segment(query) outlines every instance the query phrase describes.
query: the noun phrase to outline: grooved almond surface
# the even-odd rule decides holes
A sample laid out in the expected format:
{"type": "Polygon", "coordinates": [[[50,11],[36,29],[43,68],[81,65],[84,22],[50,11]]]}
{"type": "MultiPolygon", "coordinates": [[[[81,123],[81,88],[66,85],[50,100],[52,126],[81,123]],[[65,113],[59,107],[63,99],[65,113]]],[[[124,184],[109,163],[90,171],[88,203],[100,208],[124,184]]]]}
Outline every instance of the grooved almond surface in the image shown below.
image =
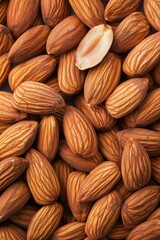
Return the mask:
{"type": "Polygon", "coordinates": [[[49,78],[50,79],[46,82],[44,83],[46,84],[52,88],[56,91],[65,99],[66,97],[66,100],[69,96],[63,92],[61,90],[59,86],[58,79],[57,77],[53,77],[49,78]]]}
{"type": "Polygon", "coordinates": [[[160,19],[159,15],[160,11],[160,1],[158,0],[144,0],[144,11],[147,18],[147,19],[152,26],[154,28],[158,31],[160,31],[160,19]]]}
{"type": "Polygon", "coordinates": [[[149,220],[160,219],[160,208],[157,208],[148,218],[147,220],[149,220]]]}
{"type": "Polygon", "coordinates": [[[3,240],[15,239],[18,240],[26,240],[26,232],[17,226],[13,224],[8,224],[6,225],[1,227],[0,230],[0,239],[3,240]]]}
{"type": "Polygon", "coordinates": [[[0,45],[0,55],[4,55],[3,54],[8,52],[10,49],[14,41],[12,36],[8,28],[5,26],[1,24],[0,25],[0,36],[1,40],[0,45]]]}
{"type": "Polygon", "coordinates": [[[133,192],[127,190],[122,180],[121,180],[115,185],[114,190],[115,190],[119,193],[123,201],[123,202],[131,195],[132,195],[133,192]]]}
{"type": "Polygon", "coordinates": [[[159,185],[160,183],[160,157],[155,157],[157,158],[151,159],[152,176],[153,178],[159,185]]]}
{"type": "Polygon", "coordinates": [[[153,78],[156,83],[160,85],[160,62],[159,62],[154,69],[152,73],[153,74],[153,78]]]}
{"type": "Polygon", "coordinates": [[[0,134],[4,131],[13,124],[11,123],[6,123],[0,122],[0,134]]]}
{"type": "Polygon", "coordinates": [[[115,239],[126,239],[130,231],[126,229],[121,221],[119,222],[116,223],[116,224],[111,230],[108,235],[109,238],[117,240],[115,239]]]}
{"type": "Polygon", "coordinates": [[[12,67],[11,61],[10,63],[7,58],[8,58],[8,53],[6,53],[1,56],[0,57],[0,87],[3,85],[7,78],[10,71],[12,67]]]}
{"type": "Polygon", "coordinates": [[[85,115],[75,108],[71,106],[68,106],[66,110],[63,119],[63,128],[65,137],[68,145],[72,151],[76,154],[82,155],[84,157],[90,157],[94,156],[95,152],[97,152],[98,148],[97,136],[93,127],[89,120],[85,117],[85,115]]]}
{"type": "Polygon", "coordinates": [[[9,1],[7,0],[5,1],[1,1],[0,4],[0,24],[3,24],[5,21],[7,14],[7,10],[9,1]]]}

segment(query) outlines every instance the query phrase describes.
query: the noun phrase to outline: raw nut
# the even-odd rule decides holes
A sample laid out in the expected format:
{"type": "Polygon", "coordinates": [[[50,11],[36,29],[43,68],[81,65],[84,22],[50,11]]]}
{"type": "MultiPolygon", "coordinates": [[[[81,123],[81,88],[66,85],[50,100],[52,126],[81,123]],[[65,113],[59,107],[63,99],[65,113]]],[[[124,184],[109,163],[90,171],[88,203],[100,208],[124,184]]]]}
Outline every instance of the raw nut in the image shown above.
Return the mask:
{"type": "Polygon", "coordinates": [[[133,192],[127,190],[122,180],[121,180],[115,185],[114,190],[115,190],[119,193],[123,201],[124,202],[128,197],[132,195],[133,192]]]}
{"type": "Polygon", "coordinates": [[[46,206],[44,206],[39,210],[37,212],[33,217],[29,225],[27,233],[27,240],[33,239],[36,240],[41,240],[48,239],[52,234],[58,227],[60,223],[62,216],[63,212],[63,208],[62,207],[59,203],[55,202],[54,203],[46,206]]]}
{"type": "Polygon", "coordinates": [[[56,60],[50,56],[48,55],[41,55],[34,58],[28,60],[20,64],[12,69],[9,74],[8,79],[10,88],[14,91],[22,82],[27,81],[44,82],[50,77],[54,70],[56,66],[56,60]]]}
{"type": "Polygon", "coordinates": [[[76,51],[75,49],[71,51],[64,54],[60,56],[60,59],[58,69],[58,81],[59,87],[61,90],[63,92],[69,95],[72,95],[78,93],[83,87],[86,75],[84,71],[80,71],[75,65],[76,59],[76,51]]]}
{"type": "Polygon", "coordinates": [[[120,214],[120,210],[122,205],[122,200],[120,196],[116,191],[113,191],[111,192],[96,202],[93,206],[91,210],[87,219],[85,230],[88,236],[92,239],[99,239],[105,237],[115,225],[118,219],[120,214]]]}
{"type": "Polygon", "coordinates": [[[160,19],[159,15],[160,11],[160,1],[158,0],[144,0],[144,12],[148,21],[151,25],[154,28],[158,31],[160,31],[160,19]]]}
{"type": "Polygon", "coordinates": [[[150,31],[150,26],[148,22],[143,13],[139,12],[135,12],[129,15],[119,24],[114,33],[114,38],[112,47],[112,51],[119,53],[128,52],[145,38],[149,35],[150,31]]]}
{"type": "Polygon", "coordinates": [[[0,87],[2,86],[7,79],[9,73],[12,67],[12,65],[10,61],[8,61],[8,53],[6,53],[1,56],[0,57],[0,87]]]}
{"type": "Polygon", "coordinates": [[[26,229],[28,229],[28,227],[34,215],[38,210],[38,208],[29,204],[26,204],[20,211],[13,215],[10,219],[10,221],[17,225],[26,229]]]}
{"type": "Polygon", "coordinates": [[[52,240],[60,240],[64,239],[69,240],[82,240],[86,237],[85,228],[85,223],[79,222],[75,222],[71,223],[64,225],[56,230],[51,239],[52,240]]]}
{"type": "Polygon", "coordinates": [[[4,131],[0,136],[0,161],[6,158],[11,157],[17,157],[23,155],[32,145],[36,136],[36,135],[38,128],[38,123],[34,121],[23,121],[16,123],[11,126],[4,131]]]}
{"type": "Polygon", "coordinates": [[[5,22],[7,14],[7,10],[9,1],[7,0],[4,1],[4,0],[0,2],[0,24],[3,24],[5,22]]]}
{"type": "Polygon", "coordinates": [[[9,53],[8,57],[9,61],[14,62],[20,62],[31,58],[44,52],[46,46],[46,42],[49,34],[50,32],[50,28],[46,25],[39,25],[31,28],[25,32],[15,41],[10,50],[9,53]]]}
{"type": "Polygon", "coordinates": [[[27,153],[25,158],[27,161],[29,165],[27,169],[26,176],[28,185],[35,201],[37,203],[40,205],[45,205],[53,203],[59,197],[60,193],[60,187],[58,179],[55,171],[50,162],[39,152],[33,149],[30,149],[27,153]]]}
{"type": "Polygon", "coordinates": [[[160,220],[158,219],[153,220],[147,221],[135,227],[130,233],[127,238],[127,240],[135,240],[139,239],[143,240],[150,239],[150,240],[153,239],[158,239],[160,235],[160,220]]]}
{"type": "Polygon", "coordinates": [[[13,124],[11,123],[6,123],[0,122],[0,135],[2,133],[13,124]]]}
{"type": "Polygon", "coordinates": [[[58,78],[53,76],[54,77],[48,78],[50,79],[46,82],[44,83],[46,84],[52,88],[60,94],[64,99],[67,99],[71,96],[69,96],[65,93],[61,91],[60,86],[59,88],[58,78]]]}
{"type": "Polygon", "coordinates": [[[158,208],[146,219],[149,220],[160,219],[160,208],[158,208]]]}
{"type": "Polygon", "coordinates": [[[18,181],[9,186],[1,195],[0,202],[0,222],[2,222],[9,218],[17,212],[23,208],[29,199],[31,195],[28,186],[24,182],[18,181]]]}
{"type": "Polygon", "coordinates": [[[67,0],[41,0],[41,11],[44,23],[52,28],[54,27],[65,18],[68,16],[69,9],[69,5],[67,0]]]}
{"type": "Polygon", "coordinates": [[[47,40],[46,49],[48,54],[53,54],[54,56],[58,56],[66,52],[75,48],[79,43],[84,36],[86,34],[87,30],[86,26],[81,22],[79,18],[74,15],[72,16],[70,16],[61,21],[51,32],[47,40]]]}
{"type": "Polygon", "coordinates": [[[88,119],[78,110],[74,107],[70,106],[68,106],[65,112],[63,119],[63,128],[65,137],[68,145],[71,150],[76,154],[81,155],[84,157],[93,157],[96,152],[97,152],[98,148],[98,143],[96,133],[92,125],[88,119]]]}
{"type": "Polygon", "coordinates": [[[113,91],[118,84],[120,80],[121,74],[121,60],[119,56],[114,54],[110,52],[108,52],[106,56],[99,65],[95,67],[92,69],[90,69],[87,75],[84,86],[84,95],[85,99],[88,104],[93,105],[99,104],[106,100],[113,91]]]}
{"type": "Polygon", "coordinates": [[[160,132],[160,120],[156,122],[150,126],[151,129],[155,131],[160,132]]]}
{"type": "Polygon", "coordinates": [[[95,163],[98,164],[102,163],[103,161],[104,160],[102,155],[100,151],[98,150],[95,154],[94,156],[87,160],[91,160],[90,161],[95,163]]]}
{"type": "Polygon", "coordinates": [[[28,165],[26,160],[22,158],[16,157],[9,157],[11,158],[4,159],[4,160],[0,162],[0,191],[4,189],[12,183],[17,179],[19,178],[26,168],[27,166],[28,165]]]}
{"type": "Polygon", "coordinates": [[[126,143],[124,147],[124,148],[121,161],[121,171],[123,182],[127,190],[131,191],[135,191],[143,187],[149,183],[151,176],[151,162],[149,157],[146,151],[142,145],[137,141],[132,138],[130,138],[126,143]]]}
{"type": "Polygon", "coordinates": [[[111,239],[113,240],[117,240],[126,239],[130,231],[126,229],[121,221],[119,222],[117,222],[115,226],[111,230],[107,236],[111,239]]]}
{"type": "Polygon", "coordinates": [[[138,141],[143,145],[147,152],[148,152],[149,156],[156,156],[160,155],[160,132],[152,131],[147,129],[139,128],[133,128],[129,129],[123,130],[119,132],[118,131],[117,137],[118,135],[118,140],[123,148],[129,138],[133,138],[138,141]]]}
{"type": "Polygon", "coordinates": [[[10,123],[22,120],[26,118],[27,116],[27,114],[26,113],[22,113],[18,111],[18,110],[13,107],[13,94],[8,92],[2,91],[0,91],[0,110],[1,108],[0,115],[0,121],[6,123],[10,123]]]}
{"type": "Polygon", "coordinates": [[[112,161],[119,164],[121,160],[122,153],[122,149],[118,141],[117,134],[119,131],[119,129],[115,126],[109,130],[101,133],[98,133],[98,140],[99,148],[103,155],[107,160],[112,161]]]}
{"type": "Polygon", "coordinates": [[[132,77],[141,76],[149,72],[158,62],[160,58],[160,32],[157,32],[148,37],[143,40],[131,50],[131,51],[127,56],[123,64],[123,71],[128,75],[132,77]]]}
{"type": "Polygon", "coordinates": [[[93,158],[85,159],[84,157],[80,156],[78,156],[72,152],[70,148],[68,146],[66,142],[67,141],[61,141],[59,147],[59,154],[62,159],[72,167],[76,170],[88,173],[94,169],[97,165],[98,164],[91,160],[93,158]]]}
{"type": "Polygon", "coordinates": [[[110,128],[114,126],[116,122],[116,120],[112,118],[109,114],[105,109],[103,105],[91,106],[90,105],[86,103],[84,96],[85,95],[80,94],[75,98],[74,103],[77,109],[79,109],[91,122],[96,129],[101,130],[105,130],[110,128]]]}
{"type": "Polygon", "coordinates": [[[146,78],[134,78],[124,82],[117,86],[117,87],[109,97],[106,101],[105,105],[107,110],[112,117],[117,119],[123,117],[127,115],[131,112],[133,111],[141,104],[145,97],[147,93],[148,89],[148,79],[146,78]]]}
{"type": "Polygon", "coordinates": [[[13,97],[13,104],[15,108],[23,112],[31,113],[32,114],[41,114],[39,115],[46,114],[51,114],[59,111],[59,109],[64,108],[65,104],[64,100],[61,95],[50,87],[45,84],[37,82],[27,81],[25,81],[18,86],[14,92],[13,97]]]}
{"type": "Polygon", "coordinates": [[[0,40],[1,38],[0,47],[0,56],[8,52],[10,49],[14,41],[12,36],[8,28],[5,26],[1,24],[0,25],[0,40]]]}
{"type": "Polygon", "coordinates": [[[154,82],[158,84],[159,86],[160,84],[160,61],[153,70],[152,74],[153,76],[154,82]]]}
{"type": "Polygon", "coordinates": [[[151,159],[152,176],[153,178],[159,185],[160,183],[160,157],[155,157],[157,158],[151,159]]]}
{"type": "Polygon", "coordinates": [[[17,226],[13,224],[5,224],[7,225],[1,226],[0,231],[0,239],[3,240],[15,239],[18,240],[26,240],[26,232],[17,226]]]}
{"type": "Polygon", "coordinates": [[[39,129],[38,129],[36,145],[37,150],[43,154],[49,161],[53,161],[57,153],[58,148],[59,144],[59,128],[57,119],[52,115],[48,116],[44,116],[39,125],[39,129]]]}
{"type": "Polygon", "coordinates": [[[160,186],[150,186],[141,189],[132,194],[123,204],[122,208],[121,213],[122,220],[125,227],[130,230],[131,229],[135,227],[139,224],[141,223],[155,210],[159,203],[160,199],[160,186]]]}
{"type": "Polygon", "coordinates": [[[127,16],[133,12],[137,11],[141,2],[141,0],[134,0],[136,1],[128,0],[124,0],[126,1],[120,0],[110,0],[106,6],[104,15],[106,20],[111,22],[115,22],[120,20],[127,16]]]}
{"type": "Polygon", "coordinates": [[[112,27],[108,25],[102,24],[101,24],[90,29],[81,41],[78,46],[76,53],[76,65],[80,70],[84,70],[90,68],[91,68],[99,64],[103,59],[109,50],[112,44],[113,40],[113,34],[112,27]]]}
{"type": "Polygon", "coordinates": [[[132,113],[126,116],[125,121],[128,127],[144,127],[155,122],[160,119],[160,88],[158,88],[154,90],[148,93],[148,94],[144,100],[138,108],[132,113]]]}
{"type": "Polygon", "coordinates": [[[78,0],[69,0],[69,2],[72,8],[75,13],[81,20],[86,25],[90,28],[91,28],[100,24],[104,24],[105,23],[104,14],[104,8],[102,3],[101,0],[82,0],[84,1],[78,0]]]}
{"type": "Polygon", "coordinates": [[[70,209],[75,219],[80,222],[84,222],[86,221],[92,205],[89,203],[83,202],[83,203],[79,201],[79,192],[81,187],[83,187],[83,183],[86,177],[86,174],[81,172],[75,171],[69,175],[67,182],[67,196],[70,209]]]}

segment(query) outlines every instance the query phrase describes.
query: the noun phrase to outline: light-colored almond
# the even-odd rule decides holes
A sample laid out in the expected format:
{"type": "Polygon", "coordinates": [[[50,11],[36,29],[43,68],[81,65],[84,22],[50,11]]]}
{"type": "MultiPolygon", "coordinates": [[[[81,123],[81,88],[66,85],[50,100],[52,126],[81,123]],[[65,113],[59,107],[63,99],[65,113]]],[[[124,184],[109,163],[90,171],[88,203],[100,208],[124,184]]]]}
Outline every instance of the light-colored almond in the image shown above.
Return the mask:
{"type": "Polygon", "coordinates": [[[154,28],[158,31],[160,31],[160,19],[159,15],[160,9],[160,1],[158,0],[144,0],[144,11],[147,18],[147,19],[152,26],[154,28]]]}
{"type": "Polygon", "coordinates": [[[3,240],[15,239],[18,240],[26,240],[26,232],[24,230],[13,224],[6,224],[6,225],[1,227],[0,230],[0,239],[3,240]]]}

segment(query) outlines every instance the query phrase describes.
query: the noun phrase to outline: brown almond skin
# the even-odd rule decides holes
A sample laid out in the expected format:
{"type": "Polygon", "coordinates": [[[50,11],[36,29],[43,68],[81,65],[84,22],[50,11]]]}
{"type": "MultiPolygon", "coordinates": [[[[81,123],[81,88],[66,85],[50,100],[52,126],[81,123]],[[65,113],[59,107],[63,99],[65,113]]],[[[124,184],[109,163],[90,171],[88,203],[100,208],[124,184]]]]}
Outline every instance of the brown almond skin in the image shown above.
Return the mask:
{"type": "Polygon", "coordinates": [[[123,71],[128,75],[131,77],[134,77],[141,76],[147,73],[154,68],[155,65],[159,62],[160,56],[160,32],[158,32],[151,35],[143,40],[137,45],[132,49],[125,59],[124,63],[123,64],[123,71]]]}
{"type": "Polygon", "coordinates": [[[111,230],[107,236],[111,239],[115,239],[113,240],[120,239],[126,239],[130,231],[126,229],[121,221],[117,222],[116,224],[111,230]]]}
{"type": "Polygon", "coordinates": [[[106,20],[111,22],[115,22],[120,20],[127,16],[133,12],[137,11],[141,2],[141,0],[135,0],[134,2],[131,0],[124,1],[122,0],[110,0],[107,4],[106,6],[104,15],[106,20]]]}
{"type": "Polygon", "coordinates": [[[156,157],[156,158],[151,159],[151,161],[152,175],[153,179],[159,184],[160,184],[160,157],[156,157]]]}
{"type": "Polygon", "coordinates": [[[41,240],[48,239],[52,234],[58,227],[60,223],[62,216],[63,212],[63,208],[62,207],[59,203],[55,202],[54,203],[46,206],[44,206],[39,210],[37,212],[33,217],[30,224],[29,225],[27,233],[27,240],[33,239],[36,240],[41,240]]]}
{"type": "Polygon", "coordinates": [[[122,205],[122,200],[120,196],[116,191],[113,191],[111,192],[102,198],[100,200],[96,201],[91,210],[87,219],[85,230],[88,236],[92,239],[99,239],[105,237],[110,231],[116,223],[120,214],[120,210],[122,205]]]}
{"type": "Polygon", "coordinates": [[[24,230],[13,224],[7,224],[3,225],[0,229],[0,239],[3,240],[8,240],[12,239],[21,240],[26,240],[26,232],[24,230]]]}
{"type": "Polygon", "coordinates": [[[41,0],[41,9],[43,20],[45,24],[52,28],[54,27],[65,18],[68,16],[69,10],[69,5],[67,0],[41,0]]]}
{"type": "Polygon", "coordinates": [[[0,36],[1,40],[0,45],[0,56],[9,51],[14,41],[12,36],[8,28],[5,26],[1,24],[0,25],[0,36]]]}
{"type": "Polygon", "coordinates": [[[2,86],[7,79],[9,73],[12,67],[11,61],[10,63],[8,60],[8,53],[6,53],[1,56],[0,57],[0,87],[2,86]]]}
{"type": "Polygon", "coordinates": [[[6,158],[11,157],[17,157],[23,155],[32,145],[34,141],[38,128],[38,123],[34,121],[22,121],[17,123],[16,123],[11,126],[4,131],[0,136],[0,161],[6,158]]]}
{"type": "Polygon", "coordinates": [[[75,13],[81,20],[86,25],[90,28],[91,28],[98,25],[106,23],[105,22],[104,15],[104,8],[102,2],[99,0],[93,1],[95,0],[83,0],[85,1],[77,0],[69,0],[69,2],[72,8],[75,13]]]}
{"type": "Polygon", "coordinates": [[[160,8],[160,2],[157,0],[144,0],[144,12],[146,16],[147,19],[153,28],[154,28],[158,31],[160,31],[160,20],[159,16],[160,8]]]}
{"type": "Polygon", "coordinates": [[[7,0],[3,1],[1,1],[0,4],[0,24],[3,24],[5,22],[7,14],[7,10],[9,1],[7,0]]]}
{"type": "Polygon", "coordinates": [[[112,49],[114,52],[119,53],[128,52],[145,38],[147,37],[150,32],[150,26],[148,22],[143,13],[139,12],[135,12],[129,15],[119,24],[114,33],[114,38],[113,42],[112,49]]]}
{"type": "Polygon", "coordinates": [[[63,119],[63,128],[66,141],[70,149],[76,154],[80,155],[84,157],[93,157],[96,152],[97,152],[98,148],[98,143],[96,134],[94,129],[92,125],[88,119],[78,110],[74,107],[70,106],[68,106],[65,112],[63,119]],[[77,124],[77,120],[78,122],[80,124],[77,124]]]}
{"type": "Polygon", "coordinates": [[[160,195],[160,186],[150,186],[141,189],[132,194],[123,204],[121,212],[121,215],[124,226],[128,229],[132,229],[142,222],[155,210],[159,203],[160,195]]]}
{"type": "Polygon", "coordinates": [[[27,169],[26,176],[28,185],[35,201],[37,203],[40,205],[45,205],[53,203],[59,196],[60,194],[60,187],[58,179],[53,167],[52,166],[48,160],[39,152],[33,149],[30,149],[27,153],[25,157],[29,165],[27,169]]]}
{"type": "Polygon", "coordinates": [[[160,61],[153,70],[152,74],[153,76],[154,82],[159,85],[160,85],[160,61]]]}
{"type": "Polygon", "coordinates": [[[160,208],[157,208],[147,219],[147,220],[151,220],[158,219],[160,220],[160,208]]]}
{"type": "Polygon", "coordinates": [[[0,122],[0,134],[6,130],[6,129],[12,125],[12,123],[8,123],[0,122]]]}
{"type": "Polygon", "coordinates": [[[79,43],[84,36],[86,34],[87,30],[86,26],[79,20],[79,18],[74,15],[72,16],[70,16],[61,21],[51,32],[47,40],[46,49],[48,54],[53,54],[54,56],[58,56],[68,51],[73,49],[78,46],[79,43]]]}
{"type": "Polygon", "coordinates": [[[155,131],[160,132],[160,120],[156,122],[150,126],[151,129],[155,131]]]}
{"type": "Polygon", "coordinates": [[[45,51],[46,43],[48,36],[50,32],[50,28],[46,25],[40,25],[33,27],[28,30],[25,32],[15,41],[10,50],[9,53],[8,57],[9,61],[14,62],[20,62],[29,59],[38,55],[44,52],[45,51]]]}
{"type": "Polygon", "coordinates": [[[70,97],[70,96],[63,92],[61,90],[59,86],[58,79],[57,77],[51,76],[46,83],[45,81],[45,85],[46,84],[55,90],[65,99],[71,98],[70,97]]]}
{"type": "Polygon", "coordinates": [[[0,191],[4,189],[9,185],[15,181],[15,180],[19,178],[19,176],[23,173],[27,166],[28,165],[26,160],[22,158],[16,157],[9,157],[11,158],[4,159],[4,160],[0,162],[0,191]]]}
{"type": "Polygon", "coordinates": [[[133,192],[127,190],[122,180],[121,180],[115,185],[114,190],[115,190],[119,193],[123,201],[124,202],[128,197],[132,195],[133,192]]]}
{"type": "Polygon", "coordinates": [[[2,194],[0,200],[0,222],[2,222],[9,218],[24,207],[24,206],[29,199],[31,195],[28,186],[24,182],[18,181],[8,187],[2,194]]]}
{"type": "Polygon", "coordinates": [[[89,71],[86,78],[84,86],[84,96],[87,103],[91,105],[96,105],[103,102],[105,100],[106,100],[116,87],[118,84],[120,80],[121,74],[121,61],[118,55],[116,55],[110,52],[108,52],[106,56],[101,63],[97,66],[89,70],[89,71]]]}
{"type": "Polygon", "coordinates": [[[51,75],[55,69],[56,65],[56,60],[50,56],[46,54],[47,55],[41,55],[34,58],[28,60],[20,64],[12,69],[9,74],[8,79],[10,88],[14,91],[22,82],[26,81],[45,82],[51,75]]]}

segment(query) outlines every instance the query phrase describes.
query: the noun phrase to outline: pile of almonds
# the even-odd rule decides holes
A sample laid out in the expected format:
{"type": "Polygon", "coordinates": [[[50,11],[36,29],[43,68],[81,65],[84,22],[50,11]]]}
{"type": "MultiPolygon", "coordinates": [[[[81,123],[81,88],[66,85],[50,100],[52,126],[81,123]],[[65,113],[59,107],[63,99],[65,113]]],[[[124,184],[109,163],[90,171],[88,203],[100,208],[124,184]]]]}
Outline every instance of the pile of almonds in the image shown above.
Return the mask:
{"type": "Polygon", "coordinates": [[[95,0],[0,0],[0,162],[0,240],[124,240],[147,240],[160,239],[160,59],[160,0],[111,0],[107,1],[95,0]],[[6,90],[7,82],[11,90],[6,90]]]}

